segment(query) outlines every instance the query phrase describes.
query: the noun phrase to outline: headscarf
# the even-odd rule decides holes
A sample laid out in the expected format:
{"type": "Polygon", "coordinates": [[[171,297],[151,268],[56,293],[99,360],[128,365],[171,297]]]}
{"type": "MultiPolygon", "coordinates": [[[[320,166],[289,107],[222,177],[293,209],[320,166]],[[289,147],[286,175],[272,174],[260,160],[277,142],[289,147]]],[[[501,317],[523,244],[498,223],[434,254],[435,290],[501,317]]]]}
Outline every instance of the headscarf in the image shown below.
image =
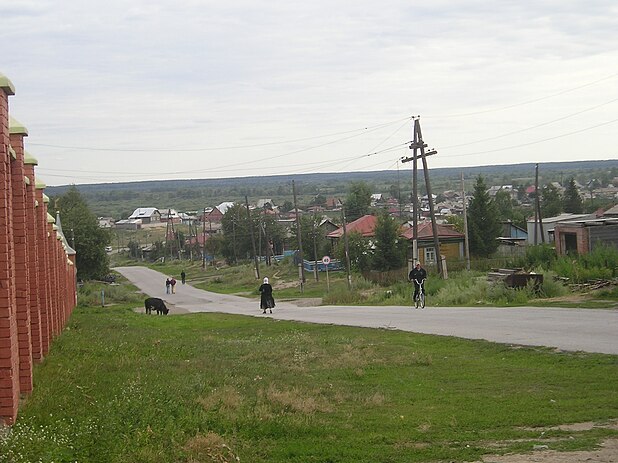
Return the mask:
{"type": "Polygon", "coordinates": [[[264,277],[263,282],[264,284],[268,284],[269,282],[269,281],[268,277],[264,277]]]}

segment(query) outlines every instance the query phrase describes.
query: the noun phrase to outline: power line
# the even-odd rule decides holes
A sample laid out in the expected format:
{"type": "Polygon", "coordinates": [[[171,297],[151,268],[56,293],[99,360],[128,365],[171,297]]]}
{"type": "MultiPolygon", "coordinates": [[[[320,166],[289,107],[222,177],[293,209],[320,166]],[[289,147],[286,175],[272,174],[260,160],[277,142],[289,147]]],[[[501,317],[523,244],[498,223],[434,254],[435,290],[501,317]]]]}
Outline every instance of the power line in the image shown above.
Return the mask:
{"type": "Polygon", "coordinates": [[[469,145],[493,140],[524,132],[555,123],[598,108],[612,103],[618,101],[618,98],[616,98],[611,100],[592,107],[549,121],[541,123],[518,130],[509,132],[499,135],[469,142],[441,147],[441,149],[446,149],[465,146],[469,145]]]}
{"type": "Polygon", "coordinates": [[[580,133],[617,122],[618,118],[612,120],[592,126],[582,129],[559,135],[535,141],[496,149],[462,154],[457,155],[453,155],[441,156],[444,157],[461,157],[481,154],[485,154],[508,150],[540,143],[580,133]]]}
{"type": "Polygon", "coordinates": [[[151,149],[139,148],[134,149],[116,148],[81,147],[75,146],[57,145],[37,143],[29,143],[29,145],[65,149],[70,149],[86,151],[100,151],[123,152],[188,152],[217,151],[252,148],[271,146],[294,143],[341,135],[346,135],[351,133],[362,132],[352,136],[333,141],[335,142],[352,138],[401,122],[410,120],[412,116],[406,116],[406,117],[385,123],[359,129],[309,137],[287,140],[279,142],[270,142],[257,144],[237,145],[217,147],[191,148],[182,149],[160,148],[151,149]]]}
{"type": "Polygon", "coordinates": [[[446,115],[435,115],[423,116],[426,118],[448,118],[463,117],[475,115],[501,111],[538,102],[578,90],[604,81],[618,76],[618,72],[603,78],[581,85],[548,95],[518,103],[500,107],[466,113],[446,115]]]}

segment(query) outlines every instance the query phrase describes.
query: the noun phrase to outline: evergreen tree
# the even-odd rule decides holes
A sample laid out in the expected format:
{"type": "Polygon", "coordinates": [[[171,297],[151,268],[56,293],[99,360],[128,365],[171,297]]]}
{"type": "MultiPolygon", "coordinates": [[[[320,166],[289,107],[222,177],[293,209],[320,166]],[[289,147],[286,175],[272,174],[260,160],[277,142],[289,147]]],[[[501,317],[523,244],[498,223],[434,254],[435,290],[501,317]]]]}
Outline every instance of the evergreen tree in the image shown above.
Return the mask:
{"type": "Polygon", "coordinates": [[[404,265],[406,257],[405,247],[405,240],[400,239],[399,234],[399,226],[397,222],[385,212],[381,212],[377,221],[375,230],[373,266],[374,270],[385,271],[401,268],[404,265]]]}
{"type": "Polygon", "coordinates": [[[564,212],[573,213],[578,214],[583,212],[583,202],[579,193],[577,187],[575,183],[574,177],[571,177],[567,184],[565,188],[564,195],[564,212]]]}
{"type": "Polygon", "coordinates": [[[562,211],[563,204],[561,195],[559,191],[555,186],[549,184],[544,186],[541,192],[541,210],[543,217],[553,217],[559,215],[562,211]]]}
{"type": "Polygon", "coordinates": [[[75,247],[76,255],[77,278],[82,280],[95,279],[102,279],[109,271],[109,260],[104,248],[111,242],[111,234],[106,230],[99,227],[97,218],[89,209],[85,201],[76,188],[72,186],[65,194],[56,198],[54,202],[60,214],[60,220],[63,231],[70,245],[75,247]]]}
{"type": "Polygon", "coordinates": [[[346,218],[349,223],[369,213],[371,202],[371,189],[367,183],[361,181],[359,182],[352,182],[350,186],[349,191],[346,197],[345,204],[346,218]]]}
{"type": "Polygon", "coordinates": [[[478,256],[487,257],[494,253],[498,246],[497,238],[500,236],[501,228],[494,202],[490,198],[483,177],[479,176],[476,181],[474,188],[474,193],[467,210],[469,236],[470,252],[478,256]]]}
{"type": "Polygon", "coordinates": [[[510,194],[509,192],[501,189],[496,193],[494,200],[495,205],[499,220],[502,221],[512,220],[513,210],[513,206],[510,194]]]}

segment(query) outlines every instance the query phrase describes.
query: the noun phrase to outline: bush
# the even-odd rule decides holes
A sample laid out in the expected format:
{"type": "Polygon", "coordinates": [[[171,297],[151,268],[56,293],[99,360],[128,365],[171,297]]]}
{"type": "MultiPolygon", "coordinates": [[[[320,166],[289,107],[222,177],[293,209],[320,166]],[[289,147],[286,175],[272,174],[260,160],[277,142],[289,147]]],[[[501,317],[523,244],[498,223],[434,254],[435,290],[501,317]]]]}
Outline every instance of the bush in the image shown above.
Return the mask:
{"type": "Polygon", "coordinates": [[[616,276],[618,267],[618,249],[613,247],[601,246],[594,249],[591,253],[574,257],[567,256],[561,257],[554,263],[553,270],[560,276],[569,278],[574,283],[582,283],[590,280],[599,279],[611,279],[616,276]]]}

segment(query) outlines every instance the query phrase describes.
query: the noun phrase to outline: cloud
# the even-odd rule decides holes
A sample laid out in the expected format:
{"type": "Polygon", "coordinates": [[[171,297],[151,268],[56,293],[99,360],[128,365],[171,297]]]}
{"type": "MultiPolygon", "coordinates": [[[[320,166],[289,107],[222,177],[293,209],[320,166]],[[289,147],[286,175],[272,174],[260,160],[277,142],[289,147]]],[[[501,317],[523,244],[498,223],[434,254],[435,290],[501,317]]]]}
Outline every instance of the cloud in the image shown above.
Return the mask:
{"type": "MultiPolygon", "coordinates": [[[[129,6],[118,0],[84,2],[63,0],[34,2],[0,7],[3,23],[0,42],[14,44],[1,69],[17,87],[17,95],[11,98],[11,113],[29,127],[32,149],[44,174],[48,158],[57,170],[67,169],[67,177],[53,177],[60,183],[124,180],[139,172],[134,179],[176,177],[170,163],[189,166],[202,176],[246,175],[260,169],[271,172],[321,168],[340,169],[391,168],[406,149],[368,156],[374,147],[406,143],[412,126],[398,129],[406,116],[421,114],[425,138],[435,147],[467,143],[541,124],[618,97],[615,77],[618,58],[618,12],[614,2],[507,1],[503,2],[437,0],[423,5],[400,1],[334,1],[256,3],[251,1],[213,2],[196,1],[174,2],[134,0],[129,6]],[[322,146],[312,141],[222,151],[164,152],[154,150],[231,147],[261,142],[304,139],[382,124],[384,128],[322,146]],[[118,149],[111,151],[61,149],[47,145],[118,149]],[[227,168],[234,162],[247,167],[227,168]],[[146,151],[122,152],[128,148],[146,151]]],[[[540,140],[612,120],[617,105],[608,105],[522,135],[481,143],[468,149],[445,149],[431,159],[435,166],[522,162],[538,159],[584,159],[596,152],[607,157],[616,144],[615,125],[590,129],[590,137],[565,137],[519,149],[505,149],[489,156],[468,154],[540,140]]]]}

